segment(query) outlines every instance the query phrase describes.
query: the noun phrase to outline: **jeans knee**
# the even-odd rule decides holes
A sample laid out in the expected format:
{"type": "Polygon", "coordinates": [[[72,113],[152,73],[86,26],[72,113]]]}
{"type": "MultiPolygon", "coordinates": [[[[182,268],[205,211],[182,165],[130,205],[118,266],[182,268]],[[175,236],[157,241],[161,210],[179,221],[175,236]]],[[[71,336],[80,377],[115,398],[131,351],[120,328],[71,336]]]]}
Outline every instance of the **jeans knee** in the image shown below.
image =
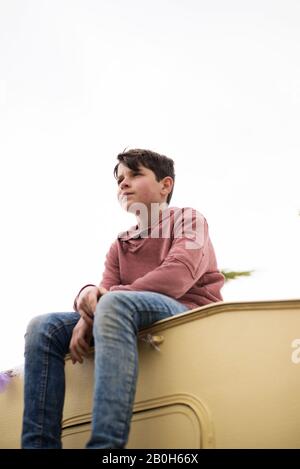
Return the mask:
{"type": "Polygon", "coordinates": [[[104,324],[113,322],[117,324],[129,320],[131,323],[134,319],[135,308],[133,303],[128,292],[117,291],[115,292],[109,292],[102,296],[97,305],[95,313],[94,324],[94,328],[99,323],[104,324]]]}
{"type": "Polygon", "coordinates": [[[103,314],[113,315],[117,312],[119,313],[131,311],[135,309],[135,305],[131,298],[130,292],[119,291],[113,292],[108,292],[100,298],[96,309],[96,313],[103,314]]]}
{"type": "Polygon", "coordinates": [[[57,322],[56,314],[54,313],[45,314],[39,315],[31,319],[27,327],[25,335],[25,343],[27,347],[35,344],[39,344],[43,336],[50,336],[52,331],[55,329],[57,322]]]}
{"type": "Polygon", "coordinates": [[[46,321],[46,316],[49,316],[48,315],[44,315],[39,315],[32,318],[28,324],[27,327],[26,332],[26,336],[34,335],[35,334],[39,332],[43,328],[46,321]]]}

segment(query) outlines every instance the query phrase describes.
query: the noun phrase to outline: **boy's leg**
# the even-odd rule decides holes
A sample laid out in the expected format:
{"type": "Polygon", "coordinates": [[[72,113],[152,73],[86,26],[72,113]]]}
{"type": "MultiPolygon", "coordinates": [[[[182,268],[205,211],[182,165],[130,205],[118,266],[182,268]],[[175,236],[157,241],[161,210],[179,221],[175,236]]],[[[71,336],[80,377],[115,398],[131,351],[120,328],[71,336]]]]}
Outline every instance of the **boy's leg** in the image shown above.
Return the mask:
{"type": "Polygon", "coordinates": [[[94,323],[95,358],[95,379],[92,433],[90,440],[87,444],[87,448],[125,448],[128,438],[135,394],[138,368],[137,334],[139,329],[146,327],[159,320],[187,311],[188,308],[170,297],[155,292],[137,292],[120,291],[106,293],[98,302],[95,314],[94,323]]]}
{"type": "Polygon", "coordinates": [[[24,413],[23,415],[22,448],[61,448],[61,425],[65,388],[64,362],[65,356],[68,352],[73,329],[80,317],[79,313],[50,313],[36,317],[29,324],[25,337],[24,413]]]}

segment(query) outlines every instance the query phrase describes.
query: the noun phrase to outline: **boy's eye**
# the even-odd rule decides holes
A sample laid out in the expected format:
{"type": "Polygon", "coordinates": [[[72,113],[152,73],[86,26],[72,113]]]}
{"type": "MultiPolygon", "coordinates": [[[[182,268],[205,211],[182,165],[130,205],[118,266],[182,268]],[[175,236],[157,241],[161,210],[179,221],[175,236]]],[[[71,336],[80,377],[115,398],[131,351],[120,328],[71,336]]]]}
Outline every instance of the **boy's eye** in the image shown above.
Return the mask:
{"type": "MultiPolygon", "coordinates": [[[[133,177],[140,175],[142,175],[142,173],[140,172],[134,172],[130,175],[133,177]]],[[[124,178],[123,177],[119,179],[117,181],[118,186],[121,182],[122,182],[124,178]]]]}

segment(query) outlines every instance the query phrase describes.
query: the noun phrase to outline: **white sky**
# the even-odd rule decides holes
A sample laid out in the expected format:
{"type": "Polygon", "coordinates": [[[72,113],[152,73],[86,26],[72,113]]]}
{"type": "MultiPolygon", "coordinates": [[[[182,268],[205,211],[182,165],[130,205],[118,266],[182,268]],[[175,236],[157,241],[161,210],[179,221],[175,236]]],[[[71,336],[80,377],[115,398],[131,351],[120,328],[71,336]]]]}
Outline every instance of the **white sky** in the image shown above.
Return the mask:
{"type": "Polygon", "coordinates": [[[252,277],[230,282],[223,289],[224,301],[300,298],[299,278],[300,258],[300,190],[299,186],[300,152],[300,2],[296,0],[148,0],[50,0],[0,0],[0,181],[1,215],[0,272],[1,294],[0,370],[23,363],[23,337],[26,326],[31,317],[52,311],[71,311],[74,296],[83,284],[100,282],[106,252],[118,232],[131,226],[136,220],[121,210],[116,200],[116,185],[112,173],[117,154],[127,147],[142,147],[163,153],[175,160],[177,177],[172,206],[194,206],[207,218],[220,269],[256,270],[252,277]]]}

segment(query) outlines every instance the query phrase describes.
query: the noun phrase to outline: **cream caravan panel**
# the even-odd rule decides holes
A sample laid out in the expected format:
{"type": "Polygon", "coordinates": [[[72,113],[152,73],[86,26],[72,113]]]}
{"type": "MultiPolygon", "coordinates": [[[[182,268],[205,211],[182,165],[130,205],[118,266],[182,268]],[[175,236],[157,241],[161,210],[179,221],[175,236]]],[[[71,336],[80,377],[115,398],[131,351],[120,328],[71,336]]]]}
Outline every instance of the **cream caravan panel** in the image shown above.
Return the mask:
{"type": "MultiPolygon", "coordinates": [[[[199,417],[192,408],[184,404],[172,404],[165,406],[137,412],[133,415],[129,439],[126,449],[133,449],[143,448],[147,449],[154,448],[201,448],[201,430],[199,417]],[[147,440],[144,439],[147,434],[147,440]]],[[[64,428],[62,438],[63,448],[67,449],[76,448],[84,448],[90,436],[91,427],[91,423],[83,423],[64,428]]],[[[80,418],[76,419],[79,424],[80,418]]]]}
{"type": "MultiPolygon", "coordinates": [[[[146,448],[158,446],[155,433],[162,446],[168,448],[179,446],[229,448],[300,448],[300,372],[299,351],[294,348],[300,338],[300,300],[284,300],[280,301],[238,302],[212,304],[159,322],[139,333],[139,371],[132,424],[128,445],[146,448]],[[153,346],[143,340],[149,336],[157,339],[153,346]],[[181,436],[179,426],[186,428],[181,436]],[[172,412],[165,413],[167,406],[172,412]]],[[[89,436],[92,407],[93,383],[93,351],[82,365],[72,365],[69,355],[66,359],[66,395],[63,419],[63,438],[65,447],[83,447],[89,436]]],[[[4,392],[0,394],[0,448],[18,448],[20,444],[23,404],[23,379],[15,376],[4,392]]]]}

